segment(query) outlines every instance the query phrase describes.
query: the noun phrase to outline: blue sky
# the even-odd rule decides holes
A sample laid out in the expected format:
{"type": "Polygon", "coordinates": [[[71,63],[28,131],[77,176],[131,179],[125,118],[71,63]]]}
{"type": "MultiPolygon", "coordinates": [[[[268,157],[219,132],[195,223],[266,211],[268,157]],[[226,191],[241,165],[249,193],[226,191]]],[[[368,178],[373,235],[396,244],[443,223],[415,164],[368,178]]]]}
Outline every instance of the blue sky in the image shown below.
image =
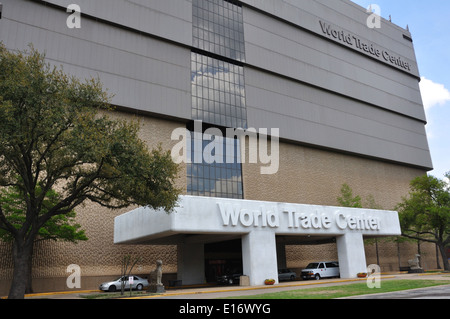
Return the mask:
{"type": "Polygon", "coordinates": [[[429,173],[439,178],[444,178],[444,174],[450,171],[450,70],[450,0],[351,0],[366,8],[371,4],[377,4],[380,8],[382,17],[388,19],[391,15],[392,22],[404,28],[408,25],[413,38],[416,55],[422,80],[420,85],[427,116],[428,124],[426,128],[433,162],[434,170],[429,173]]]}

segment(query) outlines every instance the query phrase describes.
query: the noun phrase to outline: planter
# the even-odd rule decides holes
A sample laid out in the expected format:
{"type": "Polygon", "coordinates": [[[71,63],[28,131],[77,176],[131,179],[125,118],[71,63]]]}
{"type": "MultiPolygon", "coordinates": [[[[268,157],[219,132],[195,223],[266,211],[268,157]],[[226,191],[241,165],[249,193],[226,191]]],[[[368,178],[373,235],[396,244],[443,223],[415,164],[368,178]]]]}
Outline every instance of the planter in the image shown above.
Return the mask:
{"type": "Polygon", "coordinates": [[[275,280],[273,279],[266,279],[264,282],[265,285],[273,285],[275,284],[275,280]]]}
{"type": "Polygon", "coordinates": [[[366,278],[367,277],[367,273],[358,273],[357,276],[359,278],[366,278]]]}

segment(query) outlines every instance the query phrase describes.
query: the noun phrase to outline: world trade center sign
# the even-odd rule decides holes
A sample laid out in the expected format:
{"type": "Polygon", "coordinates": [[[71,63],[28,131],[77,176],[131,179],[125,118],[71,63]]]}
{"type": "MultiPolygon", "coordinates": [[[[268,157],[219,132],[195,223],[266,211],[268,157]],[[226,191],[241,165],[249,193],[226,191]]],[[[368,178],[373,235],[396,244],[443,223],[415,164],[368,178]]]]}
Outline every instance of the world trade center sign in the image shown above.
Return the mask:
{"type": "Polygon", "coordinates": [[[242,244],[242,252],[243,274],[249,276],[250,285],[261,285],[266,278],[278,278],[277,248],[277,238],[290,238],[299,243],[313,239],[335,239],[337,247],[341,278],[355,278],[358,272],[367,272],[363,237],[373,237],[401,235],[398,212],[393,211],[285,203],[192,196],[181,196],[178,207],[170,214],[144,207],[139,208],[115,218],[114,244],[177,244],[180,248],[178,279],[185,284],[204,283],[204,265],[203,244],[241,238],[242,244]]]}

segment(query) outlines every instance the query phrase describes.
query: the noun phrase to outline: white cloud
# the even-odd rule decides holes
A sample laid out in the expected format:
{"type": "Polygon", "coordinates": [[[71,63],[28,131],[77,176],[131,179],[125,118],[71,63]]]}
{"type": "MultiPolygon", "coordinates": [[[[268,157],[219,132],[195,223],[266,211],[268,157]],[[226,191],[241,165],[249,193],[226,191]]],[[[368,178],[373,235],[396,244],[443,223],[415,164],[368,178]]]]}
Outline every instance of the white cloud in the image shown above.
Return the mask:
{"type": "Polygon", "coordinates": [[[446,103],[450,101],[450,92],[443,84],[439,84],[432,81],[422,76],[420,84],[420,88],[423,102],[425,110],[428,110],[434,106],[444,105],[446,103]]]}
{"type": "Polygon", "coordinates": [[[426,115],[428,122],[426,129],[427,136],[430,140],[436,137],[436,131],[440,131],[440,127],[435,127],[434,123],[433,118],[430,113],[430,109],[436,106],[441,106],[445,104],[450,101],[450,91],[442,84],[436,83],[424,77],[421,77],[420,88],[423,103],[425,110],[426,115]]]}

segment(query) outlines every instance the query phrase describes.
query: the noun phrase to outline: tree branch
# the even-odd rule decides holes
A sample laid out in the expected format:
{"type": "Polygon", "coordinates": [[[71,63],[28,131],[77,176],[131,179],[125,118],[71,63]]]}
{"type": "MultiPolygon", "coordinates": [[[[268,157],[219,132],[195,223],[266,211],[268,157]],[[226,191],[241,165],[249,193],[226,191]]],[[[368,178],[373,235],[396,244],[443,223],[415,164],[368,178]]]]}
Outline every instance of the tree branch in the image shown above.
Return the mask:
{"type": "Polygon", "coordinates": [[[402,233],[402,236],[405,237],[412,239],[428,242],[432,243],[436,243],[438,242],[437,240],[433,240],[419,237],[415,236],[408,235],[404,233],[402,233]]]}
{"type": "Polygon", "coordinates": [[[18,230],[9,222],[4,214],[4,213],[2,208],[0,204],[0,228],[5,230],[11,233],[13,236],[14,237],[18,236],[19,234],[18,230]],[[3,225],[5,226],[2,226],[3,225]]]}
{"type": "MultiPolygon", "coordinates": [[[[90,178],[86,178],[86,180],[82,181],[78,188],[75,187],[70,193],[70,195],[51,208],[47,213],[40,218],[42,225],[52,217],[58,215],[62,214],[62,212],[67,212],[72,210],[83,202],[88,196],[87,192],[94,182],[100,175],[103,166],[104,160],[102,159],[98,166],[97,170],[92,174],[90,178]]],[[[81,177],[76,179],[76,185],[81,177]]]]}

